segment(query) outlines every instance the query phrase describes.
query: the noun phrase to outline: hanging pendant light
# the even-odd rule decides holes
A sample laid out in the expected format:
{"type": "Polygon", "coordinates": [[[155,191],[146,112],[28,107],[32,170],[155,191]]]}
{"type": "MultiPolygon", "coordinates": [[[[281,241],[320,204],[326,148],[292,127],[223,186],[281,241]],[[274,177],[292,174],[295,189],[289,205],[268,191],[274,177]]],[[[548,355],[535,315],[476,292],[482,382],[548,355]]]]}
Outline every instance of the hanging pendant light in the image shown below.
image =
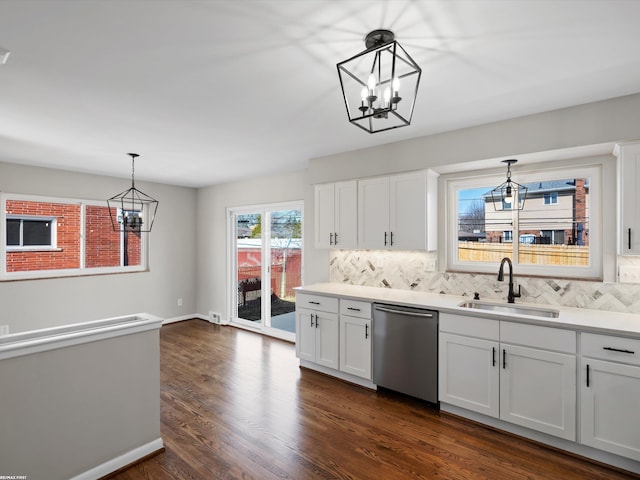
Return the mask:
{"type": "Polygon", "coordinates": [[[511,180],[511,165],[517,162],[517,159],[508,159],[501,162],[507,164],[507,179],[506,181],[489,192],[492,198],[493,206],[496,211],[513,210],[523,210],[528,188],[511,180]]]}
{"type": "Polygon", "coordinates": [[[159,202],[153,198],[147,195],[135,187],[135,168],[134,164],[135,160],[139,155],[135,153],[127,153],[131,158],[132,164],[131,187],[127,190],[116,195],[107,200],[108,207],[113,229],[116,231],[150,232],[152,228],[159,202]]]}
{"type": "Polygon", "coordinates": [[[353,124],[370,133],[374,133],[410,125],[412,117],[421,73],[421,69],[396,40],[393,32],[381,29],[370,32],[365,39],[366,50],[349,59],[337,64],[342,92],[349,120],[353,124]]]}

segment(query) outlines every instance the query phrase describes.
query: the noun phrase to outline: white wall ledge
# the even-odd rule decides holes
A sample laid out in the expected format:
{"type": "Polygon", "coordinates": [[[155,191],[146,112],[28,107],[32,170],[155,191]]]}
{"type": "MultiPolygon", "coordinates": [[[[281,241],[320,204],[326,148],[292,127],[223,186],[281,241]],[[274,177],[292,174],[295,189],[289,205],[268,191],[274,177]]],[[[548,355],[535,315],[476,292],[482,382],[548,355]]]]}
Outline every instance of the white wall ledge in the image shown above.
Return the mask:
{"type": "Polygon", "coordinates": [[[49,328],[0,336],[0,360],[22,356],[101,340],[160,328],[163,322],[162,318],[146,313],[132,315],[49,328]]]}

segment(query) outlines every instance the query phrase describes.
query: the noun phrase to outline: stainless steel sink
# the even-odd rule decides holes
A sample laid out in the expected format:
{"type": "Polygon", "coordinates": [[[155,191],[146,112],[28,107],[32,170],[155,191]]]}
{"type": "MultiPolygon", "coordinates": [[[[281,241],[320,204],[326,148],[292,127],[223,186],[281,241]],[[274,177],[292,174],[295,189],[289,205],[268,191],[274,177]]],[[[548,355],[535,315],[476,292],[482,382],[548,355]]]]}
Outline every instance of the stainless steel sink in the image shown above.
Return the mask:
{"type": "Polygon", "coordinates": [[[510,304],[494,303],[475,301],[469,301],[459,304],[460,307],[505,313],[510,314],[536,316],[550,318],[557,318],[559,315],[559,311],[551,309],[542,308],[510,304]]]}

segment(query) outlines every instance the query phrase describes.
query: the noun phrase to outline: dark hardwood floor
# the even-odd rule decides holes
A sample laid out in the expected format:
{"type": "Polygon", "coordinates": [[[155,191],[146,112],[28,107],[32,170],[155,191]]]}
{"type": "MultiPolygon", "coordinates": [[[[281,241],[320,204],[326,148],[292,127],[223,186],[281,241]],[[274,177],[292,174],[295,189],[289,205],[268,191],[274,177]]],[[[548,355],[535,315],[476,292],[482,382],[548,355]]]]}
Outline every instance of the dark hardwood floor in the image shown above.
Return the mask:
{"type": "Polygon", "coordinates": [[[374,392],[298,367],[294,345],[231,327],[220,327],[198,319],[163,326],[161,330],[161,426],[165,451],[111,477],[122,480],[141,479],[483,479],[499,480],[538,479],[620,479],[639,478],[580,459],[436,410],[419,401],[389,392],[374,392]]]}

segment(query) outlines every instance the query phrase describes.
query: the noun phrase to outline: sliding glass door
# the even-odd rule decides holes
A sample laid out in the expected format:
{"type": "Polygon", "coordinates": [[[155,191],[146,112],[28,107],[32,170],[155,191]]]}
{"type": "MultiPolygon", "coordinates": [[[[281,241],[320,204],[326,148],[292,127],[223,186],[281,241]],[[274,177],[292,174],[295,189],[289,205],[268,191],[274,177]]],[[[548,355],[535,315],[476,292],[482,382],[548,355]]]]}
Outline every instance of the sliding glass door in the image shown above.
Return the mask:
{"type": "Polygon", "coordinates": [[[232,247],[231,292],[231,304],[235,309],[233,321],[241,325],[268,331],[273,334],[286,338],[293,338],[295,334],[295,296],[293,288],[301,285],[302,271],[302,204],[297,202],[292,204],[258,206],[233,209],[229,209],[229,221],[232,247]]]}

